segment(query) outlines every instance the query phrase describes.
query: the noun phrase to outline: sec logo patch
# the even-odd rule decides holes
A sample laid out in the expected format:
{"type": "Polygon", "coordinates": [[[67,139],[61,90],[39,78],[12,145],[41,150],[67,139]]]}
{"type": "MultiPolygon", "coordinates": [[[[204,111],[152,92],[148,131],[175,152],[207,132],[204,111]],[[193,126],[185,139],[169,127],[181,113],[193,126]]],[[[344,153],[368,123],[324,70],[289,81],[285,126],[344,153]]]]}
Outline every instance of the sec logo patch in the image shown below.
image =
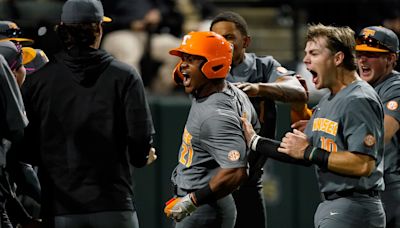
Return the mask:
{"type": "Polygon", "coordinates": [[[367,134],[364,138],[364,144],[368,147],[373,147],[371,146],[375,145],[376,141],[375,137],[373,135],[369,134],[367,134]]]}
{"type": "Polygon", "coordinates": [[[392,100],[393,101],[389,101],[386,106],[389,110],[393,110],[392,111],[397,109],[398,107],[398,103],[396,101],[392,100]]]}
{"type": "Polygon", "coordinates": [[[231,161],[235,161],[239,160],[240,156],[240,153],[238,151],[234,150],[233,150],[229,152],[228,155],[228,159],[231,161]]]}

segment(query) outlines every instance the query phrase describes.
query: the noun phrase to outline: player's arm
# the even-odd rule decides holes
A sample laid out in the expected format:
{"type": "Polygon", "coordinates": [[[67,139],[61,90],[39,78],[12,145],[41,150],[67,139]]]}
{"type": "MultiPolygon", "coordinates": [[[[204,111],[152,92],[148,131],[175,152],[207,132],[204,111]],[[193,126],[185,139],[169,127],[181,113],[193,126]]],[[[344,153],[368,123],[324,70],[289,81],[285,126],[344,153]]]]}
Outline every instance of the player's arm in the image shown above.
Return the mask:
{"type": "Polygon", "coordinates": [[[139,75],[133,68],[131,72],[132,76],[127,83],[128,87],[124,96],[125,115],[127,127],[127,140],[130,163],[135,167],[139,168],[151,163],[156,159],[155,150],[152,145],[153,141],[153,136],[155,132],[152,120],[150,109],[146,98],[142,81],[139,75]]]}
{"type": "Polygon", "coordinates": [[[241,183],[247,178],[247,174],[246,167],[242,167],[240,168],[220,168],[216,174],[212,178],[207,186],[195,191],[190,193],[183,197],[179,197],[173,198],[167,202],[164,211],[167,217],[171,217],[177,222],[181,221],[181,220],[189,215],[196,210],[198,206],[212,202],[213,202],[229,194],[233,191],[238,188],[241,183]]]}
{"type": "Polygon", "coordinates": [[[346,151],[342,151],[337,153],[332,153],[325,151],[321,153],[329,153],[328,166],[328,170],[341,174],[352,176],[369,176],[375,168],[375,159],[369,155],[353,152],[346,151]]]}
{"type": "Polygon", "coordinates": [[[385,128],[384,136],[384,140],[385,144],[390,142],[390,141],[399,129],[400,127],[399,123],[393,116],[389,115],[385,115],[384,118],[384,130],[385,128]]]}
{"type": "Polygon", "coordinates": [[[355,152],[345,151],[333,152],[329,152],[323,149],[309,145],[306,135],[304,133],[294,129],[294,131],[286,133],[278,150],[278,151],[288,155],[296,159],[303,159],[311,162],[317,165],[322,169],[326,169],[336,173],[351,176],[369,176],[375,167],[375,159],[371,156],[355,152]]]}
{"type": "Polygon", "coordinates": [[[246,93],[249,97],[256,96],[264,96],[274,100],[285,102],[307,102],[307,96],[306,92],[304,88],[296,78],[292,76],[280,76],[275,82],[265,83],[244,83],[236,84],[236,86],[246,93]]]}
{"type": "Polygon", "coordinates": [[[207,188],[209,188],[210,192],[208,196],[204,194],[202,189],[196,191],[192,193],[192,195],[195,205],[199,206],[200,205],[211,202],[226,196],[238,188],[240,185],[247,177],[246,167],[242,167],[240,168],[220,168],[216,174],[216,175],[212,177],[207,188]]]}
{"type": "Polygon", "coordinates": [[[248,147],[254,152],[257,153],[264,154],[270,158],[277,160],[281,162],[296,164],[310,167],[311,163],[304,160],[298,159],[293,158],[283,153],[277,152],[281,142],[276,140],[271,139],[262,137],[257,135],[252,126],[247,119],[242,117],[242,122],[244,133],[248,147]]]}

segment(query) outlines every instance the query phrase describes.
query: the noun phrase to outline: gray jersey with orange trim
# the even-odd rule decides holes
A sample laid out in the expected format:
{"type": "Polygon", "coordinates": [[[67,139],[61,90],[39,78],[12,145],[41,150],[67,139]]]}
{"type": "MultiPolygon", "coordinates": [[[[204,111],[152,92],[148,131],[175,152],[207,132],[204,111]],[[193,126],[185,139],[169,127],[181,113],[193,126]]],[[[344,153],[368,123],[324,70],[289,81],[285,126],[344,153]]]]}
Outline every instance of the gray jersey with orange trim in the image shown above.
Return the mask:
{"type": "MultiPolygon", "coordinates": [[[[393,71],[385,80],[377,84],[373,85],[378,94],[379,95],[384,106],[384,111],[385,115],[389,115],[395,119],[400,123],[400,106],[399,108],[400,100],[400,72],[393,71]]],[[[392,138],[390,142],[385,144],[384,160],[385,166],[384,172],[385,176],[385,183],[400,181],[400,153],[399,142],[400,132],[398,131],[392,138]],[[390,178],[386,178],[387,174],[396,174],[390,178]]]]}
{"type": "Polygon", "coordinates": [[[376,160],[376,167],[368,177],[352,177],[338,174],[317,168],[317,174],[320,190],[322,192],[337,192],[347,190],[384,190],[383,171],[383,136],[384,132],[383,123],[383,106],[377,94],[371,86],[366,81],[356,81],[346,87],[333,96],[329,93],[324,96],[317,105],[305,131],[311,145],[321,148],[334,153],[344,151],[349,151],[368,155],[372,157],[376,160]]]}
{"type": "Polygon", "coordinates": [[[277,78],[286,75],[294,75],[294,71],[289,71],[283,67],[282,67],[280,63],[271,56],[258,56],[253,53],[245,53],[245,57],[242,63],[232,68],[227,78],[228,82],[249,82],[251,83],[262,82],[266,83],[275,82],[277,78]]]}
{"type": "MultiPolygon", "coordinates": [[[[233,67],[228,75],[227,80],[231,82],[268,83],[275,82],[279,77],[286,76],[294,76],[295,72],[286,70],[280,63],[271,56],[258,56],[253,53],[245,53],[245,59],[238,65],[233,67]]],[[[276,116],[277,114],[275,101],[271,100],[267,97],[252,97],[250,100],[259,116],[259,119],[261,123],[261,127],[259,135],[274,139],[276,136],[276,116]]],[[[256,186],[261,187],[263,170],[264,164],[267,159],[266,155],[256,153],[252,153],[250,157],[249,156],[250,170],[249,177],[243,185],[250,186],[256,186]]]]}
{"type": "Polygon", "coordinates": [[[172,174],[172,182],[180,189],[188,192],[205,187],[213,176],[214,176],[219,168],[233,168],[246,167],[248,153],[242,129],[241,116],[245,115],[255,128],[260,128],[255,111],[246,95],[234,86],[227,82],[227,87],[221,92],[213,94],[207,97],[198,99],[194,98],[185,127],[178,158],[178,164],[172,174]]]}

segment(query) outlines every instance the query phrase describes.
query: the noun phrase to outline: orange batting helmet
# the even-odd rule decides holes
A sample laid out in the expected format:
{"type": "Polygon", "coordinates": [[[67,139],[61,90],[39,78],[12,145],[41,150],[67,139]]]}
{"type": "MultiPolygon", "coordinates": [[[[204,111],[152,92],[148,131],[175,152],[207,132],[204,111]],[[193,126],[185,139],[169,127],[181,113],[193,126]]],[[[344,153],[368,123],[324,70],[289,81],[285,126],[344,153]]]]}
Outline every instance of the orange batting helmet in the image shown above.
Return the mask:
{"type": "MultiPolygon", "coordinates": [[[[204,57],[206,60],[205,64],[202,66],[201,70],[206,77],[210,79],[226,78],[229,71],[232,60],[232,47],[230,43],[226,39],[220,35],[214,32],[208,31],[203,31],[199,32],[191,32],[184,36],[180,47],[170,50],[169,54],[181,57],[183,53],[204,57]]],[[[183,81],[183,76],[180,71],[181,60],[174,69],[173,76],[177,83],[179,79],[183,81]]]]}

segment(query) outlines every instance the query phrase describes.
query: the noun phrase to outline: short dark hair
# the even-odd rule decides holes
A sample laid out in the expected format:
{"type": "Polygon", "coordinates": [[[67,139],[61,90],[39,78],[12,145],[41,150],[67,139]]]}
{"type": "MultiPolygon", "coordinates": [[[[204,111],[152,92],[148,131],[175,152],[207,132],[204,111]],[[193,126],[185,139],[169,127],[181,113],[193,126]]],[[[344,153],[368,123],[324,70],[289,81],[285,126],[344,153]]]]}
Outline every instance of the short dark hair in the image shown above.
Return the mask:
{"type": "Polygon", "coordinates": [[[235,24],[238,29],[241,33],[242,35],[247,36],[248,36],[248,27],[247,23],[243,17],[237,13],[230,11],[226,11],[219,13],[212,21],[210,27],[210,31],[211,29],[215,23],[223,21],[231,22],[235,24]]]}
{"type": "Polygon", "coordinates": [[[55,30],[59,38],[62,42],[65,48],[69,49],[73,47],[88,47],[94,44],[97,36],[100,32],[100,30],[97,23],[68,24],[62,23],[56,26],[55,30]]]}

